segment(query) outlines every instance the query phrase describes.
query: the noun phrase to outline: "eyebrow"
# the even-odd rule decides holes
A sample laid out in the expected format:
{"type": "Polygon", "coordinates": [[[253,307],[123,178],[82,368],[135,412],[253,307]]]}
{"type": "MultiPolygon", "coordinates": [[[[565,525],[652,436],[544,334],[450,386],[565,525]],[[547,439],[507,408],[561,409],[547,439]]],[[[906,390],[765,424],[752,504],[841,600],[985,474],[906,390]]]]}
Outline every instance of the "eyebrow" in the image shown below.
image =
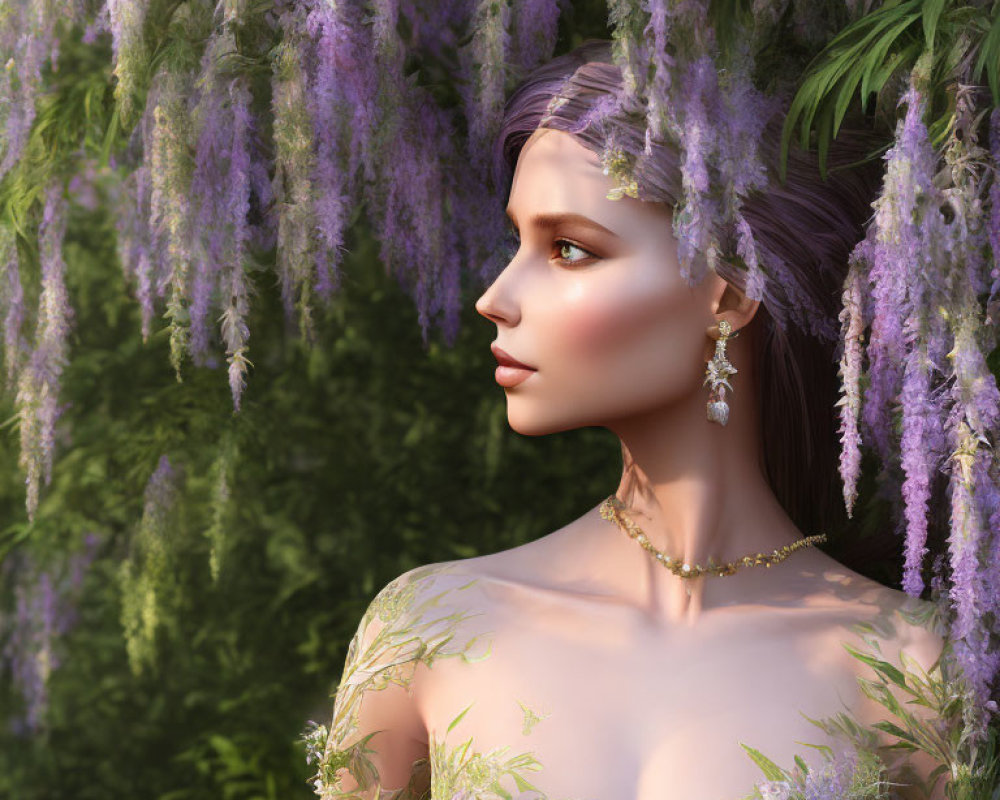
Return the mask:
{"type": "MultiPolygon", "coordinates": [[[[614,232],[588,217],[575,213],[541,213],[532,217],[530,222],[537,227],[545,229],[552,229],[562,223],[573,223],[610,236],[618,236],[614,232]]],[[[509,208],[504,211],[510,219],[517,225],[517,219],[509,208]]]]}

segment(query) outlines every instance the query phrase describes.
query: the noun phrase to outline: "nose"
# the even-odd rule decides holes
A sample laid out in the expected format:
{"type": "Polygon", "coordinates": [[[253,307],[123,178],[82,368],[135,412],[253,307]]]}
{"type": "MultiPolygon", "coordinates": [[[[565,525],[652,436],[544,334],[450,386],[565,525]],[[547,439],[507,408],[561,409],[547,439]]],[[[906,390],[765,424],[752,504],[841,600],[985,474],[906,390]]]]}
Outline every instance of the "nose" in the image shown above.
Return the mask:
{"type": "Polygon", "coordinates": [[[488,319],[496,323],[503,319],[509,318],[509,314],[503,312],[498,308],[497,299],[502,281],[502,276],[508,271],[505,269],[495,278],[493,282],[479,298],[475,304],[475,308],[478,313],[488,319]]]}
{"type": "Polygon", "coordinates": [[[494,290],[496,283],[495,281],[480,297],[475,304],[475,309],[479,314],[493,322],[496,323],[501,319],[501,315],[496,311],[493,304],[494,290]]]}
{"type": "Polygon", "coordinates": [[[519,252],[513,252],[506,265],[494,279],[492,283],[475,303],[475,309],[481,315],[494,322],[505,321],[510,325],[517,314],[517,302],[513,299],[520,293],[513,287],[518,281],[516,276],[520,270],[514,269],[515,265],[523,261],[523,256],[519,256],[519,252]]]}

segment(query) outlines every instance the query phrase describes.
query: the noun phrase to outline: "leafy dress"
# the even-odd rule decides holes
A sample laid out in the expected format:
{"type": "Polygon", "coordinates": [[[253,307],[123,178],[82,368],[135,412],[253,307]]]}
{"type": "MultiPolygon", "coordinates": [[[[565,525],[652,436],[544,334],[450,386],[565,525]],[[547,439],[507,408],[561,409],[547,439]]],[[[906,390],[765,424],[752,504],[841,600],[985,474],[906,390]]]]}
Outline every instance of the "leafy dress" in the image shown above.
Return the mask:
{"type": "MultiPolygon", "coordinates": [[[[369,605],[349,646],[343,675],[335,694],[331,725],[311,724],[303,738],[316,772],[310,780],[321,800],[514,800],[616,800],[642,795],[637,786],[588,785],[585,794],[548,794],[544,753],[556,763],[590,765],[612,758],[629,767],[630,748],[602,739],[600,731],[577,732],[557,726],[559,706],[545,707],[544,700],[556,695],[545,687],[494,680],[487,670],[505,656],[495,648],[505,621],[491,613],[490,580],[468,574],[455,561],[412,569],[387,584],[369,605]],[[439,730],[424,727],[420,691],[431,681],[447,684],[454,702],[439,730]]],[[[956,800],[1000,800],[995,734],[970,739],[961,686],[944,655],[929,673],[904,659],[902,670],[881,657],[877,628],[861,625],[857,631],[869,648],[848,648],[870,668],[871,678],[859,679],[863,693],[886,708],[886,719],[874,729],[865,728],[846,713],[812,722],[843,747],[813,746],[823,757],[819,767],[797,756],[787,770],[754,747],[752,730],[742,747],[760,769],[762,779],[747,797],[771,800],[934,800],[929,783],[923,786],[907,765],[907,754],[918,751],[936,760],[938,784],[950,783],[947,796],[956,800]],[[895,744],[886,749],[886,736],[895,744]]]]}

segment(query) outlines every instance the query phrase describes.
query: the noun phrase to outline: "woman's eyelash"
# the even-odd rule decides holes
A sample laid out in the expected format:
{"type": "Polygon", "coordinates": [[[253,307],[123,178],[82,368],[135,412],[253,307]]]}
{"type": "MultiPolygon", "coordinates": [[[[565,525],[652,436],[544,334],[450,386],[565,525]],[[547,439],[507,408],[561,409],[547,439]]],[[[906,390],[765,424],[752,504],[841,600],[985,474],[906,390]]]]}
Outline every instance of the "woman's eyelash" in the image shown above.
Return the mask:
{"type": "MultiPolygon", "coordinates": [[[[562,239],[557,239],[553,241],[553,245],[568,245],[569,247],[574,248],[586,254],[587,258],[576,260],[559,258],[560,261],[571,264],[580,263],[594,257],[591,252],[570,241],[562,239]]],[[[561,251],[563,247],[559,246],[559,250],[561,251]]]]}
{"type": "MultiPolygon", "coordinates": [[[[559,238],[553,240],[553,246],[559,245],[558,249],[561,251],[563,246],[568,246],[586,254],[587,258],[572,260],[574,259],[559,258],[558,260],[567,264],[574,264],[583,262],[596,257],[594,253],[569,240],[559,238]]],[[[514,244],[511,248],[511,259],[516,252],[517,246],[520,242],[518,232],[512,228],[508,228],[508,235],[514,244]]]]}

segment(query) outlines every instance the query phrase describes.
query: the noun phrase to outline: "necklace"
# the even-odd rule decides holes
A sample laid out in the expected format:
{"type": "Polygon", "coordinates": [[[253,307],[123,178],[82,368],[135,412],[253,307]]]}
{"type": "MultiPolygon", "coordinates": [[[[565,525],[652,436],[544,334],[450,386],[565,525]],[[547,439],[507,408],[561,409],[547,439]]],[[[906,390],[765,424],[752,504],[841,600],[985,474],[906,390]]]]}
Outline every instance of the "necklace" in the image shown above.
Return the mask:
{"type": "Polygon", "coordinates": [[[744,567],[763,565],[767,568],[784,560],[790,555],[800,549],[824,542],[828,539],[825,534],[809,536],[775,550],[770,554],[758,553],[719,565],[710,558],[708,566],[684,563],[667,555],[653,546],[643,531],[630,519],[623,514],[624,505],[615,495],[611,495],[600,505],[600,514],[605,519],[614,522],[648,551],[666,568],[673,574],[681,578],[695,578],[705,574],[725,576],[734,574],[739,568],[744,567]]]}

